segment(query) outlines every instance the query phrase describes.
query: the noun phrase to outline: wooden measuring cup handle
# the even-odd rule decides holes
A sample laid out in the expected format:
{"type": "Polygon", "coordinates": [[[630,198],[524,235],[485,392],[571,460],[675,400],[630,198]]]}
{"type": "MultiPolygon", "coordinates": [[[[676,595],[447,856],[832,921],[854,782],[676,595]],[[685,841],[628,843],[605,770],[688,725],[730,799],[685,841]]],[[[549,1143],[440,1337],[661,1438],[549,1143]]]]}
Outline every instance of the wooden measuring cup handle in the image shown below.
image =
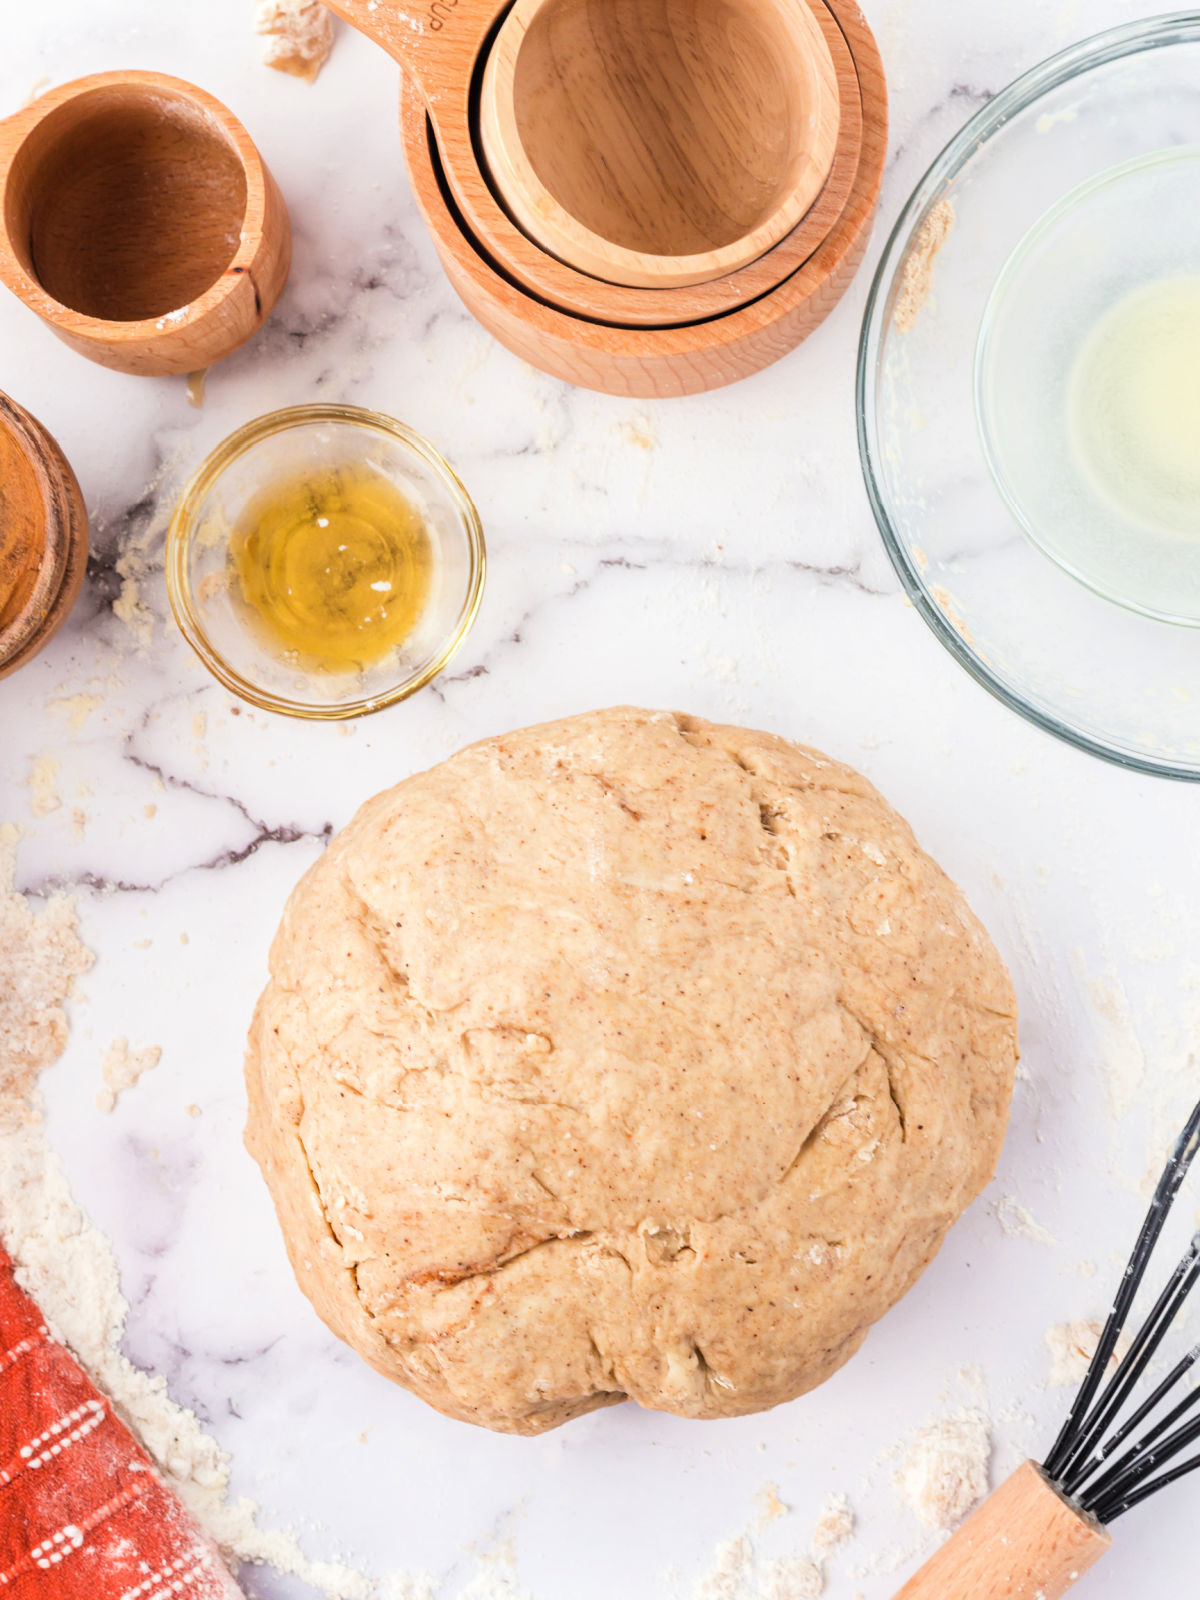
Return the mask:
{"type": "Polygon", "coordinates": [[[328,9],[382,46],[415,81],[437,126],[437,102],[444,97],[466,100],[477,59],[491,26],[504,7],[505,0],[326,0],[328,9]]]}
{"type": "Polygon", "coordinates": [[[459,56],[454,44],[464,22],[479,11],[489,11],[490,7],[471,0],[325,0],[331,11],[379,45],[416,79],[427,99],[448,65],[459,56]]]}
{"type": "Polygon", "coordinates": [[[1068,1502],[1034,1462],[1027,1461],[965,1521],[897,1595],[894,1600],[1058,1600],[1111,1547],[1111,1536],[1100,1523],[1068,1502]]]}

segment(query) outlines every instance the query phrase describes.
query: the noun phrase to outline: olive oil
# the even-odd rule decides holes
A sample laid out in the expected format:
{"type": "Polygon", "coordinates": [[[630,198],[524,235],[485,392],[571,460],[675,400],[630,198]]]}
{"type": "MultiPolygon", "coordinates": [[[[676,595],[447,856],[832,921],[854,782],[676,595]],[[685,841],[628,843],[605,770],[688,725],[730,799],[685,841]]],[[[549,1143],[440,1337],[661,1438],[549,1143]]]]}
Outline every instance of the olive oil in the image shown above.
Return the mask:
{"type": "Polygon", "coordinates": [[[273,646],[324,670],[364,669],[383,659],[411,634],[429,598],[432,574],[432,544],[423,517],[394,483],[367,464],[350,464],[301,472],[269,484],[247,503],[233,530],[229,548],[236,590],[273,646]]]}

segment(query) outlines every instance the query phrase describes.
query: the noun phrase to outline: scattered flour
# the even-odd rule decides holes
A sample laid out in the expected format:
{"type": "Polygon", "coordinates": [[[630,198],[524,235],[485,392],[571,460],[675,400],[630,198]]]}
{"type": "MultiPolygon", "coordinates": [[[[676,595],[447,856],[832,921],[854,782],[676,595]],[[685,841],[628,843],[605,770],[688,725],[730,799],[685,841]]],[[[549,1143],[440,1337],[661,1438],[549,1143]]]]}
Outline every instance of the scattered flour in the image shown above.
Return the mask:
{"type": "Polygon", "coordinates": [[[749,1536],[741,1535],[718,1546],[709,1572],[701,1579],[694,1592],[694,1600],[818,1600],[825,1586],[821,1569],[806,1556],[760,1561],[749,1536]]]}
{"type": "MultiPolygon", "coordinates": [[[[822,1503],[806,1555],[769,1559],[759,1558],[750,1535],[745,1533],[718,1545],[710,1570],[698,1583],[692,1600],[818,1600],[825,1588],[824,1561],[854,1531],[854,1514],[847,1497],[828,1493],[822,1503]]],[[[789,1511],[779,1496],[776,1484],[768,1482],[757,1496],[762,1509],[756,1523],[760,1526],[789,1511]]]]}
{"type": "Polygon", "coordinates": [[[1100,1066],[1111,1116],[1118,1122],[1139,1097],[1147,1078],[1147,1067],[1144,1052],[1133,1025],[1128,998],[1123,985],[1113,972],[1099,976],[1088,973],[1082,951],[1077,948],[1070,953],[1071,968],[1081,981],[1090,1003],[1090,1013],[1095,1031],[1100,1066]]]}
{"type": "Polygon", "coordinates": [[[51,699],[48,703],[50,709],[60,712],[66,719],[71,733],[76,736],[82,729],[90,714],[104,703],[104,697],[98,694],[78,693],[73,695],[51,699]]]}
{"type": "Polygon", "coordinates": [[[161,1047],[151,1046],[139,1051],[131,1051],[127,1037],[121,1036],[112,1041],[101,1060],[103,1087],[95,1097],[97,1107],[103,1112],[110,1113],[114,1108],[121,1093],[135,1085],[142,1074],[156,1066],[161,1057],[161,1047]]]}
{"type": "Polygon", "coordinates": [[[259,0],[255,14],[255,29],[262,39],[262,60],[268,66],[312,82],[317,78],[333,47],[333,24],[331,15],[319,0],[259,0]]]}
{"type": "Polygon", "coordinates": [[[639,412],[632,419],[624,420],[614,425],[616,430],[624,442],[635,448],[648,452],[658,448],[659,440],[656,426],[652,417],[648,413],[639,412]]]}
{"type": "MultiPolygon", "coordinates": [[[[66,1044],[68,1024],[62,1007],[75,979],[91,967],[93,958],[76,937],[76,919],[71,901],[60,893],[53,896],[37,916],[22,896],[14,892],[15,858],[19,829],[11,824],[0,825],[0,1133],[15,1133],[36,1119],[28,1106],[40,1073],[57,1059],[66,1044]]],[[[6,1180],[0,1170],[0,1185],[6,1180]]]]}
{"type": "Polygon", "coordinates": [[[979,1410],[964,1410],[918,1431],[893,1482],[910,1509],[928,1527],[949,1530],[988,1493],[988,1470],[991,1446],[988,1418],[979,1410]]]}
{"type": "Polygon", "coordinates": [[[57,787],[61,763],[53,756],[45,752],[34,759],[28,783],[30,794],[30,810],[35,817],[43,817],[58,809],[62,803],[57,787]]]}
{"type": "Polygon", "coordinates": [[[114,615],[128,627],[138,647],[145,650],[152,641],[154,620],[153,613],[141,598],[141,584],[148,572],[144,554],[130,547],[116,561],[116,570],[122,581],[120,592],[112,607],[114,615]]]}
{"type": "Polygon", "coordinates": [[[1057,1241],[1052,1234],[1034,1219],[1030,1212],[1012,1196],[1003,1196],[996,1206],[995,1214],[1003,1232],[1010,1237],[1022,1237],[1051,1248],[1057,1248],[1057,1241]]]}
{"type": "Polygon", "coordinates": [[[822,1561],[851,1536],[855,1526],[855,1514],[847,1496],[830,1493],[826,1495],[821,1507],[811,1536],[810,1551],[817,1560],[822,1561]]]}
{"type": "MultiPolygon", "coordinates": [[[[309,1560],[288,1533],[258,1528],[253,1501],[228,1499],[229,1459],[192,1413],[170,1400],[164,1379],[134,1368],[119,1349],[128,1307],[121,1293],[115,1256],[107,1238],[91,1225],[72,1197],[63,1168],[45,1138],[36,1079],[61,1053],[68,1033],[64,1005],[76,977],[91,967],[93,957],[79,939],[72,901],[57,894],[37,913],[13,887],[17,829],[0,826],[0,1234],[15,1263],[18,1282],[36,1299],[54,1335],[65,1343],[134,1431],[186,1506],[231,1558],[269,1564],[318,1588],[333,1600],[370,1600],[377,1587],[365,1576],[339,1564],[309,1560]]],[[[424,1600],[419,1587],[393,1591],[403,1600],[424,1600]]]]}
{"type": "MultiPolygon", "coordinates": [[[[1051,1362],[1048,1384],[1052,1387],[1075,1387],[1082,1382],[1103,1331],[1103,1322],[1099,1319],[1082,1319],[1057,1324],[1046,1329],[1045,1338],[1051,1362]]],[[[1121,1334],[1107,1368],[1110,1374],[1129,1349],[1131,1340],[1127,1333],[1121,1334]]]]}
{"type": "Polygon", "coordinates": [[[955,210],[951,200],[943,199],[935,203],[926,217],[904,264],[900,291],[893,314],[894,325],[899,333],[910,332],[931,291],[934,261],[947,239],[955,221],[955,210]]]}
{"type": "Polygon", "coordinates": [[[435,1592],[430,1579],[422,1576],[415,1578],[405,1574],[391,1575],[384,1580],[379,1592],[379,1600],[435,1600],[435,1592]]]}

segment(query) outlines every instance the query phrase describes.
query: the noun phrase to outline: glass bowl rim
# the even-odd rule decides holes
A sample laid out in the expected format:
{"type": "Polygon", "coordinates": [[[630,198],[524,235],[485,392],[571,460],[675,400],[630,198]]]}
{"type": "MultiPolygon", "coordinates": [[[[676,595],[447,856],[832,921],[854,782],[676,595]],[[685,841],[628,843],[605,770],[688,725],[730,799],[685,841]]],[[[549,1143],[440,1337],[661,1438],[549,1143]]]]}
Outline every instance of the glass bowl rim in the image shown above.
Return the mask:
{"type": "Polygon", "coordinates": [[[909,600],[936,637],[972,678],[1003,704],[1038,727],[1075,748],[1131,771],[1200,783],[1200,764],[1154,757],[1099,738],[1041,709],[994,675],[953,626],[926,588],[919,570],[892,523],[885,492],[874,467],[879,454],[874,388],[876,362],[887,298],[918,229],[935,202],[973,156],[998,131],[1048,93],[1099,66],[1180,43],[1200,43],[1200,11],[1184,11],[1123,24],[1091,36],[1052,55],[1017,77],[985,104],[948,141],[917,182],[888,235],[868,292],[859,341],[856,380],[856,418],[860,464],[870,505],[885,548],[909,600]]]}
{"type": "Polygon", "coordinates": [[[172,514],[167,534],[166,577],[169,604],[181,633],[212,675],[228,690],[260,709],[308,720],[339,721],[376,712],[411,696],[434,679],[452,659],[473,624],[481,602],[486,572],[486,546],[478,510],[452,467],[426,438],[388,414],[343,403],[311,402],[265,413],[240,426],[215,446],[189,478],[172,514]],[[465,592],[456,619],[435,655],[417,671],[380,693],[331,705],[286,698],[266,690],[244,678],[211,643],[196,611],[187,574],[187,560],[198,508],[226,470],[263,439],[312,423],[333,423],[385,434],[421,458],[449,492],[467,540],[469,563],[465,592]]]}

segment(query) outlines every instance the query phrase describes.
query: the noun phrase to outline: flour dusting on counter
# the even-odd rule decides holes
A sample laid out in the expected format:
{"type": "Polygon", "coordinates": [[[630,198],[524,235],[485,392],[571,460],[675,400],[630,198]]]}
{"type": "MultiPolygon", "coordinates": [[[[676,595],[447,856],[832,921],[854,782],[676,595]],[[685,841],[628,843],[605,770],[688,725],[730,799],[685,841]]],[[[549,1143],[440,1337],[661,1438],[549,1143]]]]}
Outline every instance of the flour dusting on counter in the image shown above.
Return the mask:
{"type": "Polygon", "coordinates": [[[742,1535],[726,1541],[716,1548],[711,1569],[700,1581],[694,1592],[694,1600],[818,1600],[824,1589],[823,1575],[819,1567],[805,1556],[760,1561],[749,1537],[742,1535]]]}
{"type": "Polygon", "coordinates": [[[951,1529],[987,1494],[991,1440],[988,1419],[980,1410],[966,1409],[920,1430],[913,1439],[894,1482],[911,1511],[930,1528],[951,1529]]]}
{"type": "MultiPolygon", "coordinates": [[[[1103,1325],[1099,1319],[1080,1319],[1057,1324],[1046,1329],[1045,1338],[1051,1362],[1048,1384],[1052,1387],[1074,1387],[1081,1383],[1098,1345],[1103,1325]]],[[[1106,1370],[1111,1373],[1129,1349],[1131,1340],[1128,1332],[1122,1332],[1106,1370]]]]}
{"type": "Polygon", "coordinates": [[[1058,1242],[1046,1228],[1036,1221],[1028,1209],[1012,1196],[1003,1196],[996,1205],[995,1214],[1003,1232],[1010,1237],[1024,1238],[1050,1248],[1056,1248],[1058,1242]]]}
{"type": "Polygon", "coordinates": [[[818,1560],[823,1560],[851,1536],[855,1527],[855,1515],[849,1499],[844,1495],[829,1493],[824,1497],[810,1541],[811,1554],[818,1560]]]}
{"type": "MultiPolygon", "coordinates": [[[[806,1554],[772,1559],[761,1559],[748,1532],[725,1541],[716,1548],[710,1568],[696,1586],[692,1600],[817,1600],[825,1591],[825,1561],[854,1531],[855,1517],[848,1497],[828,1492],[822,1501],[806,1554]]],[[[767,1483],[758,1496],[761,1509],[756,1523],[760,1527],[789,1511],[779,1498],[775,1483],[767,1483]]]]}
{"type": "Polygon", "coordinates": [[[187,1507],[228,1555],[244,1561],[266,1562],[315,1586],[333,1600],[369,1600],[377,1588],[367,1577],[337,1563],[310,1561],[289,1534],[257,1527],[254,1502],[228,1500],[229,1459],[191,1411],[170,1400],[165,1379],[136,1369],[120,1351],[128,1305],[121,1293],[116,1260],[107,1237],[91,1225],[72,1197],[63,1167],[45,1138],[36,1076],[57,1059],[65,1045],[68,1025],[64,1007],[76,977],[91,967],[93,958],[79,938],[73,901],[58,893],[38,912],[14,889],[17,828],[0,826],[0,1234],[14,1261],[18,1283],[35,1298],[54,1336],[66,1344],[135,1433],[187,1507]]]}

